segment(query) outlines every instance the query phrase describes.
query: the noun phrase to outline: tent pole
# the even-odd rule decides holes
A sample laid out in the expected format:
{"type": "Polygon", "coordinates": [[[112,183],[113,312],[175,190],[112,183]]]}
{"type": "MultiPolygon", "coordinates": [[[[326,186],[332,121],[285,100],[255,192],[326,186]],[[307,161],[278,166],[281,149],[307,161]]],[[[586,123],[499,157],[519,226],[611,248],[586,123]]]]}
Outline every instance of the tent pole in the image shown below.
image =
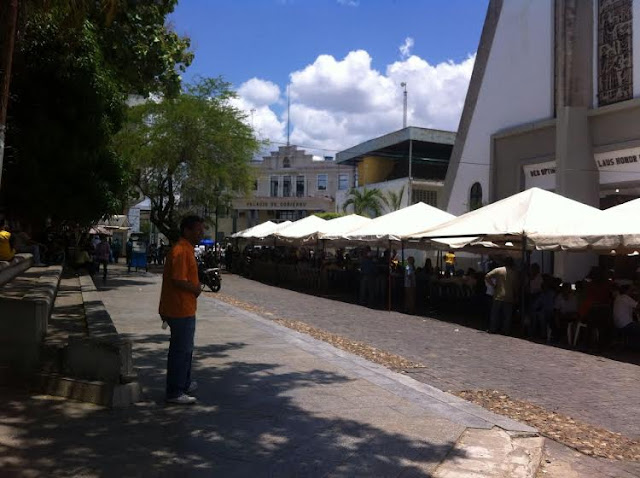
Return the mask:
{"type": "Polygon", "coordinates": [[[521,294],[520,301],[520,309],[521,321],[524,325],[525,315],[525,308],[526,286],[526,278],[528,274],[527,263],[526,259],[527,257],[527,238],[525,234],[522,239],[521,257],[522,263],[522,267],[520,285],[520,290],[521,294]]]}
{"type": "Polygon", "coordinates": [[[389,244],[388,265],[387,269],[388,275],[388,308],[389,314],[391,311],[391,259],[392,261],[391,254],[391,242],[389,239],[388,246],[389,244]]]}

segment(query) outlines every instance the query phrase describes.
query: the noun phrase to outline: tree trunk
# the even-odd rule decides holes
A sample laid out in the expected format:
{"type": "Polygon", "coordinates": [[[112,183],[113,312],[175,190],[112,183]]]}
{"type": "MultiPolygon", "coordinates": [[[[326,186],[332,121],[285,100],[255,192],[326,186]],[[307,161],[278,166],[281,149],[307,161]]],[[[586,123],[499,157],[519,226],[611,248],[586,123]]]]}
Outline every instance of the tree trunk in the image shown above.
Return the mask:
{"type": "Polygon", "coordinates": [[[15,41],[15,35],[17,22],[18,4],[18,0],[11,0],[7,1],[3,1],[0,7],[0,33],[2,42],[0,48],[0,189],[2,182],[2,177],[5,137],[7,113],[9,98],[11,70],[15,41]]]}

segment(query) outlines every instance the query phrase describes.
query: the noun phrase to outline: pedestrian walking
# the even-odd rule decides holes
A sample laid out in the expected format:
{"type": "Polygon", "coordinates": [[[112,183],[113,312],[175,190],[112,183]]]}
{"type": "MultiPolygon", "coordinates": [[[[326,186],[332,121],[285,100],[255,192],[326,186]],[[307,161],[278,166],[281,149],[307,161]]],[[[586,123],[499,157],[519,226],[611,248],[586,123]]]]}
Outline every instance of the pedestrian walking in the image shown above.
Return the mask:
{"type": "Polygon", "coordinates": [[[408,314],[415,314],[416,284],[416,279],[415,260],[413,256],[409,256],[407,260],[407,265],[405,266],[404,277],[405,303],[405,309],[408,314]]]}
{"type": "Polygon", "coordinates": [[[111,250],[110,244],[109,244],[105,235],[100,235],[100,241],[95,248],[95,252],[96,262],[98,266],[98,271],[101,264],[103,267],[103,280],[106,281],[107,277],[107,268],[109,261],[111,250]]]}
{"type": "Polygon", "coordinates": [[[174,404],[192,404],[197,401],[192,395],[198,384],[191,379],[191,371],[196,319],[197,299],[201,292],[198,274],[198,268],[193,248],[202,240],[204,233],[204,220],[197,216],[186,216],[181,222],[180,229],[181,237],[167,255],[164,269],[159,309],[159,313],[163,321],[169,325],[171,336],[167,363],[166,402],[174,404]]]}
{"type": "Polygon", "coordinates": [[[128,272],[130,272],[131,264],[132,266],[133,246],[133,242],[132,238],[128,238],[127,242],[126,243],[126,260],[128,272]]]}

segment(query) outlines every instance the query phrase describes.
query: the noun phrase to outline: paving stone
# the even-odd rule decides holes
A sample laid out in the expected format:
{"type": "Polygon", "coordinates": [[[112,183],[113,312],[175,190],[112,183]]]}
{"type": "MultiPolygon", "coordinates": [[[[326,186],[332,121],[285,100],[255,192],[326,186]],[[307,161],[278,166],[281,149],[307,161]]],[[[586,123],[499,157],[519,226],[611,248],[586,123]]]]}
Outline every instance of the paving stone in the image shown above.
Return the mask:
{"type": "Polygon", "coordinates": [[[510,337],[489,334],[459,325],[434,319],[372,309],[270,286],[234,275],[225,275],[223,293],[237,300],[268,311],[275,317],[283,317],[304,322],[312,326],[401,355],[409,360],[425,364],[428,368],[422,373],[411,374],[412,378],[426,382],[444,390],[481,389],[498,389],[516,398],[530,401],[547,409],[570,415],[583,421],[636,438],[640,438],[640,413],[630,413],[629,407],[637,404],[640,396],[640,368],[637,364],[623,362],[510,337]]]}

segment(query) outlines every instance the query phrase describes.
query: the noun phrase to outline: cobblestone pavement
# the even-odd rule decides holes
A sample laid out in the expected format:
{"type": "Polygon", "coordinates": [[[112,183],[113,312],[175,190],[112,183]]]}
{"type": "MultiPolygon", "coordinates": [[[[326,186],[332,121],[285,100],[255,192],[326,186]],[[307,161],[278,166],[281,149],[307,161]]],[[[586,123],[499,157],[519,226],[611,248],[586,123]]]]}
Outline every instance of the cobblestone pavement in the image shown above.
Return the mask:
{"type": "Polygon", "coordinates": [[[491,389],[503,391],[511,396],[537,404],[550,411],[555,411],[636,439],[640,436],[640,366],[574,351],[539,344],[516,338],[488,334],[481,331],[434,319],[372,309],[270,286],[235,275],[224,275],[221,294],[256,307],[268,318],[281,317],[300,321],[350,339],[367,343],[378,348],[426,365],[426,368],[409,372],[413,378],[444,390],[491,389]]]}

